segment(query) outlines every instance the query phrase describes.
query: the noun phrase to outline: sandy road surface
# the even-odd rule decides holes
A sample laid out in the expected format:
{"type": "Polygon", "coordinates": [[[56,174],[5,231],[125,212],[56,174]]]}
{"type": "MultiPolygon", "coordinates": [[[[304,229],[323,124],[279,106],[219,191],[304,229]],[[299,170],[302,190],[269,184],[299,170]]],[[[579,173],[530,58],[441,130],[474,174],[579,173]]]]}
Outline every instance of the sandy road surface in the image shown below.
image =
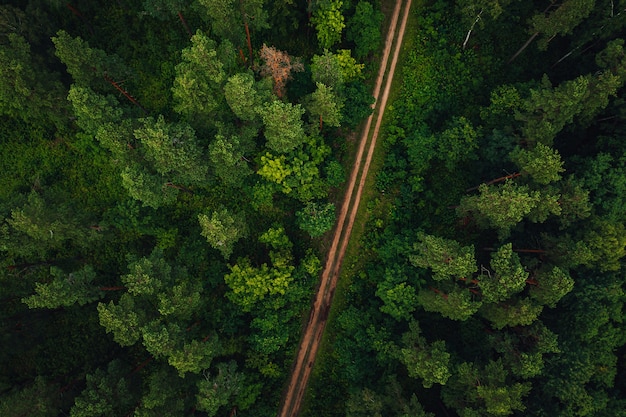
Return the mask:
{"type": "Polygon", "coordinates": [[[373,94],[376,100],[373,114],[368,118],[361,137],[354,165],[339,215],[331,247],[320,279],[320,283],[310,315],[309,320],[304,330],[288,386],[283,396],[278,417],[296,417],[299,413],[300,407],[324,329],[345,252],[351,233],[382,121],[402,42],[412,0],[396,0],[386,40],[380,67],[373,94]],[[402,21],[398,29],[398,21],[402,10],[402,21]],[[362,158],[366,148],[369,148],[365,159],[362,158]],[[380,94],[384,80],[385,85],[382,96],[380,94]],[[393,48],[392,63],[388,62],[393,48]],[[372,129],[374,117],[377,121],[372,129]]]}

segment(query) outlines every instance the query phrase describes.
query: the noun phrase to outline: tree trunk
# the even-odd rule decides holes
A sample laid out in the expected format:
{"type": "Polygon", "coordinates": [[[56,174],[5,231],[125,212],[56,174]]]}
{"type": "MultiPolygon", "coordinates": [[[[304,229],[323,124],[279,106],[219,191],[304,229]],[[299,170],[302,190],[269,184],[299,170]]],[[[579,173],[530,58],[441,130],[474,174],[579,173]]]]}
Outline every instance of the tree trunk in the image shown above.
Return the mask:
{"type": "Polygon", "coordinates": [[[120,85],[105,74],[104,79],[117,89],[120,92],[130,101],[138,107],[146,114],[148,114],[148,111],[139,104],[137,100],[121,87],[120,85]]]}
{"type": "Polygon", "coordinates": [[[481,9],[475,20],[468,31],[464,43],[463,41],[462,49],[465,50],[468,42],[470,38],[472,32],[476,24],[480,21],[483,10],[481,9]]]}
{"type": "MultiPolygon", "coordinates": [[[[515,178],[521,176],[521,173],[514,173],[509,175],[494,179],[489,181],[483,184],[489,185],[515,178]]],[[[470,192],[479,189],[480,185],[467,189],[466,192],[470,192]]]]}
{"type": "Polygon", "coordinates": [[[252,63],[253,61],[253,52],[251,42],[251,38],[248,23],[246,22],[244,22],[245,29],[246,33],[247,47],[248,45],[249,55],[249,62],[252,63]]]}
{"type": "Polygon", "coordinates": [[[181,22],[185,28],[187,32],[190,37],[190,39],[193,35],[188,25],[181,12],[179,12],[181,11],[177,12],[179,18],[181,22]]]}
{"type": "Polygon", "coordinates": [[[532,35],[531,36],[517,52],[511,57],[507,63],[508,64],[512,63],[530,44],[539,34],[539,32],[537,32],[532,35]]]}

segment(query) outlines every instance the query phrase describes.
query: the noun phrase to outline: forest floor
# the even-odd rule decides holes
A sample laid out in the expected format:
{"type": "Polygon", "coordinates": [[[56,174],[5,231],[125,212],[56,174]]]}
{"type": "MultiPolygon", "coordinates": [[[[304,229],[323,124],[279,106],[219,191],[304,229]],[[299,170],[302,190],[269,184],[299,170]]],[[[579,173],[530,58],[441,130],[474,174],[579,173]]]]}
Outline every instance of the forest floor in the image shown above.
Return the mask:
{"type": "Polygon", "coordinates": [[[299,413],[302,401],[326,324],[342,263],[351,234],[383,118],[401,47],[412,0],[396,0],[387,35],[373,94],[375,101],[374,110],[367,120],[361,136],[354,164],[333,235],[333,239],[322,274],[309,319],[305,327],[288,385],[284,392],[278,417],[296,417],[299,413]],[[398,21],[402,13],[402,20],[399,26],[398,21]],[[394,48],[391,62],[388,61],[394,48]],[[367,156],[363,157],[367,147],[367,156]],[[374,126],[371,125],[376,118],[374,126]],[[385,85],[383,90],[383,80],[385,85]]]}

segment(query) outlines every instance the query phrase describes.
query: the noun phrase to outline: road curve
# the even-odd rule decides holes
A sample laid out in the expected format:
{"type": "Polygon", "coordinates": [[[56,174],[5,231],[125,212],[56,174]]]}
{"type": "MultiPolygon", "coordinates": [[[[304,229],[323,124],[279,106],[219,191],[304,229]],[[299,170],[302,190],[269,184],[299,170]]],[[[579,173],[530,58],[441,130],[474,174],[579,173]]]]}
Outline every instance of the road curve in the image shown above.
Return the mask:
{"type": "Polygon", "coordinates": [[[375,100],[374,111],[368,118],[360,139],[356,157],[339,215],[332,242],[320,280],[319,286],[308,321],[303,333],[289,383],[284,393],[278,417],[296,417],[299,413],[301,404],[325,326],[344,255],[347,247],[376,144],[397,62],[399,55],[412,0],[396,0],[386,39],[381,62],[373,93],[375,100]],[[402,21],[398,29],[398,22],[402,10],[402,21]],[[389,64],[392,47],[394,48],[392,60],[389,64]],[[367,146],[368,152],[363,161],[363,155],[367,146]],[[373,118],[376,117],[376,123],[372,129],[373,118]],[[385,86],[381,97],[383,81],[385,81],[385,86]]]}

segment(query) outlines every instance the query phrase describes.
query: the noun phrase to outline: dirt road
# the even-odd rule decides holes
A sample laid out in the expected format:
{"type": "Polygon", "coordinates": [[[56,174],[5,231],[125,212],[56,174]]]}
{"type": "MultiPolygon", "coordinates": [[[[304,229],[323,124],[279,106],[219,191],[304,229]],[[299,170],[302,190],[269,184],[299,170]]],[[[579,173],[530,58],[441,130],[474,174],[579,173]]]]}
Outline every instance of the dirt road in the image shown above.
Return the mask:
{"type": "Polygon", "coordinates": [[[327,319],[344,255],[351,233],[382,121],[402,42],[412,0],[396,0],[387,35],[380,67],[373,94],[376,100],[374,110],[367,121],[361,137],[354,165],[339,215],[332,242],[308,322],[305,328],[292,372],[289,384],[284,394],[278,417],[296,417],[299,413],[300,407],[327,319]],[[398,28],[398,21],[402,13],[402,22],[398,28]],[[391,62],[388,61],[393,47],[393,54],[391,62]],[[380,93],[384,80],[385,86],[381,96],[380,93]],[[369,149],[364,160],[363,157],[366,148],[369,149]],[[372,123],[375,118],[376,122],[372,129],[372,123]]]}

